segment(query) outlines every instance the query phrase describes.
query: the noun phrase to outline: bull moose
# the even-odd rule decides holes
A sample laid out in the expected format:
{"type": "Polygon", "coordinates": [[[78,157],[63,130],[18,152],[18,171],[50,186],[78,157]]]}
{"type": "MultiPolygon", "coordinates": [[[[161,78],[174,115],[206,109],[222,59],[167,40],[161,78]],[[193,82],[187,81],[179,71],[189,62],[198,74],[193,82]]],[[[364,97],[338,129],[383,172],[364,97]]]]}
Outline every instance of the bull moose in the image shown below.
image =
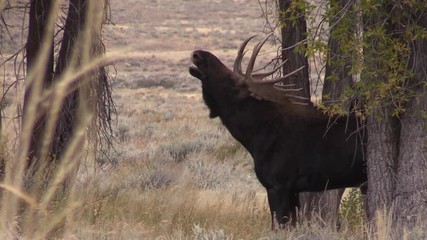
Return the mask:
{"type": "Polygon", "coordinates": [[[191,59],[195,66],[189,67],[189,74],[201,80],[203,99],[210,111],[210,118],[219,117],[232,136],[243,145],[253,158],[255,171],[257,177],[266,190],[272,219],[272,229],[278,223],[281,227],[290,220],[295,221],[299,203],[298,192],[309,192],[348,187],[361,187],[367,180],[365,159],[363,156],[363,142],[358,134],[354,134],[357,129],[357,120],[354,115],[344,116],[328,116],[307,100],[295,95],[295,91],[300,90],[282,84],[283,79],[295,73],[298,69],[280,78],[264,80],[278,70],[281,66],[267,73],[253,73],[255,60],[261,48],[267,40],[268,36],[258,43],[254,48],[244,74],[241,65],[246,45],[255,35],[244,41],[241,45],[234,63],[233,71],[228,68],[212,53],[202,50],[197,50],[192,53],[191,59]]]}

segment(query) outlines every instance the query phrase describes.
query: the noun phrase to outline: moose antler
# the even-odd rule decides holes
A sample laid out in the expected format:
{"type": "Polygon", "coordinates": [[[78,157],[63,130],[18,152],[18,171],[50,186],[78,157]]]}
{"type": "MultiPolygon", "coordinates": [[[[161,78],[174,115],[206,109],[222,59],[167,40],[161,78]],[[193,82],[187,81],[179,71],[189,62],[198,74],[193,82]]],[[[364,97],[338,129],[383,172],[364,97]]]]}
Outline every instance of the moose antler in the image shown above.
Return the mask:
{"type": "Polygon", "coordinates": [[[297,69],[279,78],[270,80],[261,80],[264,78],[273,74],[283,66],[287,62],[285,61],[271,71],[264,73],[253,74],[253,70],[256,58],[258,55],[260,50],[267,40],[272,34],[268,34],[263,40],[256,44],[251,55],[245,74],[243,74],[241,64],[243,57],[246,52],[244,50],[249,41],[253,39],[256,35],[250,37],[243,42],[238,50],[238,54],[234,63],[234,72],[242,77],[240,84],[246,84],[251,93],[255,95],[258,98],[265,99],[270,101],[279,103],[290,102],[297,104],[307,105],[307,103],[297,102],[294,100],[302,100],[306,101],[309,99],[307,98],[291,94],[292,93],[302,90],[302,88],[288,88],[294,86],[294,84],[282,85],[277,84],[286,78],[296,73],[304,68],[304,66],[297,69]]]}

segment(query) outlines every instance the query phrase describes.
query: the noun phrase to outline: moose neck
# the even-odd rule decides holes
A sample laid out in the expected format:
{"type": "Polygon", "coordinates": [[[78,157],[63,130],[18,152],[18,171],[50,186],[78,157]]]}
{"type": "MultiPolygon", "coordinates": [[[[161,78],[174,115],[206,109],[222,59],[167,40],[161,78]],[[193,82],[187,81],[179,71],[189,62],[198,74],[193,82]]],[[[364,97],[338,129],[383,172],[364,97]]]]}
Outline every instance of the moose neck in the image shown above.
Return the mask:
{"type": "Polygon", "coordinates": [[[283,111],[277,111],[278,108],[285,108],[285,106],[281,106],[278,104],[266,101],[260,101],[250,97],[228,106],[225,111],[221,112],[220,117],[222,121],[233,137],[238,140],[252,155],[256,146],[261,146],[255,141],[263,141],[263,139],[269,142],[277,140],[272,136],[279,136],[273,133],[281,130],[285,122],[283,122],[284,116],[283,111]]]}

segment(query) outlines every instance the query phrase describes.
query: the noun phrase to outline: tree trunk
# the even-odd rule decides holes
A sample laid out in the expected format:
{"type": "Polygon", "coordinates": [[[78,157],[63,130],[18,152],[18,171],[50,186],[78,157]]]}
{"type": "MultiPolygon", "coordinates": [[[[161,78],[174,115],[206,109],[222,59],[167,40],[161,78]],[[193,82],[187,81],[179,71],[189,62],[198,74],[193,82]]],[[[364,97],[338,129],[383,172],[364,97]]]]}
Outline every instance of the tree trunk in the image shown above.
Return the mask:
{"type": "MultiPolygon", "coordinates": [[[[30,84],[26,86],[24,101],[24,113],[37,116],[33,124],[31,139],[28,154],[26,180],[25,184],[27,188],[31,188],[34,193],[42,194],[43,190],[49,183],[53,173],[60,162],[62,153],[64,149],[65,144],[71,136],[73,132],[74,116],[74,112],[77,107],[75,103],[77,100],[74,92],[69,96],[65,98],[62,109],[66,109],[68,114],[60,114],[59,116],[54,112],[41,110],[42,102],[36,104],[29,102],[32,100],[39,101],[38,97],[32,98],[32,96],[40,96],[58,80],[66,67],[77,67],[70,65],[69,59],[77,53],[75,45],[79,33],[83,27],[84,21],[82,20],[86,15],[85,9],[82,7],[87,5],[87,0],[71,0],[69,6],[61,45],[54,72],[54,63],[53,42],[54,34],[46,36],[47,29],[52,28],[48,23],[48,18],[51,13],[53,3],[49,0],[33,0],[30,5],[29,30],[27,45],[27,75],[30,75],[34,68],[41,74],[34,77],[30,84]],[[42,66],[38,63],[42,47],[45,42],[50,42],[51,44],[46,64],[42,66]],[[56,126],[59,131],[52,129],[56,126]]],[[[29,117],[24,114],[24,118],[29,117]]]]}
{"type": "Polygon", "coordinates": [[[427,60],[427,39],[417,36],[417,28],[426,29],[427,25],[427,16],[422,5],[391,2],[365,16],[365,26],[381,26],[389,39],[373,34],[366,37],[365,41],[372,44],[364,52],[367,69],[372,68],[376,74],[365,77],[364,81],[375,82],[383,82],[390,85],[391,80],[387,77],[389,72],[400,71],[390,67],[389,62],[383,56],[391,46],[380,45],[386,41],[406,46],[409,50],[409,58],[405,51],[397,52],[397,64],[404,63],[411,74],[400,76],[402,83],[399,87],[405,90],[404,110],[396,116],[396,94],[385,98],[377,93],[373,97],[385,103],[374,109],[368,117],[368,142],[367,146],[368,174],[368,200],[369,212],[368,216],[376,228],[383,228],[387,226],[376,226],[375,216],[385,211],[392,215],[392,232],[398,236],[402,236],[404,229],[410,230],[420,224],[422,228],[427,229],[427,130],[426,119],[427,99],[425,82],[427,78],[425,67],[427,60]],[[408,34],[412,34],[413,38],[407,38],[408,34]]]}
{"type": "MultiPolygon", "coordinates": [[[[342,101],[342,96],[346,88],[354,82],[350,70],[352,66],[352,62],[345,58],[344,52],[341,48],[344,43],[351,41],[355,38],[356,28],[356,21],[353,21],[352,24],[348,24],[349,19],[354,19],[354,12],[350,11],[344,11],[344,8],[351,8],[352,4],[351,0],[330,0],[330,14],[332,15],[329,21],[329,26],[332,26],[329,34],[328,45],[328,51],[326,61],[324,83],[322,91],[322,101],[325,106],[336,104],[341,105],[346,113],[349,109],[348,101],[342,101]],[[346,31],[342,33],[343,24],[347,24],[345,27],[346,31]]],[[[345,189],[343,188],[326,192],[328,201],[324,208],[320,212],[322,217],[334,223],[338,223],[338,214],[340,202],[345,189]]]]}
{"type": "MultiPolygon", "coordinates": [[[[335,102],[340,101],[346,87],[353,83],[352,75],[350,71],[352,66],[352,61],[349,60],[348,53],[344,53],[343,45],[349,42],[354,42],[356,31],[356,24],[354,12],[343,9],[346,8],[351,8],[354,2],[350,0],[330,0],[330,15],[329,26],[331,26],[328,42],[328,50],[326,62],[324,82],[322,93],[322,102],[326,105],[332,104],[335,102]],[[354,19],[349,25],[349,19],[354,19]]],[[[344,108],[349,108],[348,104],[345,105],[344,108]]]]}
{"type": "MultiPolygon", "coordinates": [[[[398,163],[396,171],[396,185],[394,194],[395,218],[395,222],[409,229],[415,228],[419,223],[423,229],[427,231],[427,120],[427,86],[426,84],[427,74],[425,70],[427,61],[427,38],[414,40],[411,45],[412,49],[409,62],[409,69],[413,69],[414,76],[410,83],[414,96],[408,103],[404,113],[400,119],[401,129],[399,143],[399,154],[397,158],[398,163]]],[[[420,14],[414,11],[409,10],[419,19],[418,25],[425,29],[427,28],[427,13],[420,14]]]]}
{"type": "MultiPolygon", "coordinates": [[[[31,97],[30,94],[40,94],[41,91],[52,83],[53,79],[54,58],[53,47],[53,32],[51,36],[46,36],[49,27],[48,24],[48,18],[52,8],[52,0],[32,0],[30,4],[29,19],[28,34],[26,48],[27,76],[28,76],[37,64],[38,57],[41,52],[42,44],[50,42],[48,57],[46,64],[43,65],[44,69],[37,69],[39,75],[38,78],[42,79],[42,86],[35,86],[34,81],[26,86],[24,97],[24,113],[35,114],[26,110],[30,106],[29,102],[31,97]],[[45,40],[44,37],[50,38],[45,40]],[[35,89],[40,87],[42,89],[35,89]]],[[[34,122],[28,155],[27,168],[37,168],[36,166],[42,157],[41,152],[44,137],[47,115],[42,113],[34,122]]],[[[25,119],[27,116],[23,115],[25,119]]]]}
{"type": "Polygon", "coordinates": [[[296,49],[302,46],[306,47],[306,36],[307,32],[306,21],[303,12],[296,8],[291,7],[293,0],[279,0],[280,21],[283,25],[281,29],[282,43],[282,57],[283,61],[288,60],[288,61],[283,67],[284,74],[294,71],[294,70],[304,66],[302,70],[284,80],[285,84],[295,84],[295,88],[302,88],[303,90],[298,92],[298,95],[310,98],[309,68],[308,60],[302,51],[296,51],[296,49]],[[299,15],[299,17],[293,23],[290,19],[290,14],[299,15]]]}
{"type": "Polygon", "coordinates": [[[335,226],[338,222],[338,213],[341,200],[343,194],[346,189],[338,189],[334,190],[329,190],[322,192],[306,192],[300,193],[300,197],[301,213],[305,218],[310,219],[319,217],[322,220],[318,223],[325,223],[331,226],[335,226]]]}
{"type": "MultiPolygon", "coordinates": [[[[288,60],[288,62],[284,65],[283,70],[285,74],[304,66],[302,70],[286,79],[284,80],[285,84],[295,84],[296,88],[301,88],[304,89],[297,94],[304,97],[310,98],[310,92],[309,69],[308,60],[303,51],[297,51],[297,48],[306,47],[306,41],[307,28],[303,10],[291,5],[295,1],[289,0],[279,0],[280,21],[283,25],[281,29],[282,41],[282,57],[283,61],[288,60]],[[290,19],[290,14],[299,16],[293,23],[290,19]]],[[[344,190],[334,190],[320,193],[313,193],[305,192],[299,194],[301,215],[308,219],[314,216],[320,217],[324,222],[333,224],[337,221],[339,204],[344,190]]]]}
{"type": "MultiPolygon", "coordinates": [[[[64,28],[64,32],[62,41],[55,70],[55,74],[59,76],[68,68],[72,69],[78,67],[79,57],[82,46],[77,46],[78,37],[82,35],[85,26],[86,18],[86,14],[87,0],[70,0],[68,13],[64,28]]],[[[55,136],[55,140],[52,146],[52,153],[55,154],[56,158],[60,158],[65,148],[73,133],[73,125],[75,121],[79,98],[79,90],[75,90],[65,97],[60,114],[60,118],[58,121],[55,136]]]]}
{"type": "Polygon", "coordinates": [[[378,109],[376,113],[368,117],[368,133],[369,133],[367,145],[367,165],[368,185],[367,200],[368,210],[367,215],[369,219],[375,218],[376,212],[386,209],[390,209],[393,197],[394,185],[394,173],[396,166],[397,153],[398,149],[397,147],[399,131],[399,126],[395,119],[387,117],[384,121],[378,122],[376,118],[379,116],[387,116],[387,112],[380,114],[381,109],[378,109]]]}
{"type": "MultiPolygon", "coordinates": [[[[29,31],[27,45],[27,63],[28,75],[36,68],[37,73],[35,77],[42,80],[41,86],[34,80],[26,86],[24,107],[31,111],[25,111],[31,118],[31,113],[40,116],[33,127],[28,160],[26,191],[32,195],[36,201],[50,201],[43,203],[54,209],[67,201],[69,190],[77,172],[87,137],[87,132],[93,133],[97,131],[97,122],[89,127],[92,114],[102,110],[106,111],[106,105],[111,103],[111,95],[101,92],[109,87],[105,70],[103,66],[94,69],[74,81],[75,85],[68,86],[72,89],[77,89],[70,93],[64,92],[49,95],[46,102],[40,102],[40,97],[53,87],[57,90],[62,89],[52,83],[65,83],[67,78],[66,73],[73,73],[80,70],[93,59],[103,53],[101,37],[101,27],[104,19],[102,14],[105,6],[105,1],[91,0],[70,0],[65,23],[62,29],[63,35],[60,41],[61,46],[54,66],[53,42],[54,34],[46,36],[46,29],[53,31],[53,22],[50,27],[47,20],[55,1],[47,0],[33,0],[30,5],[29,31]],[[41,68],[38,62],[43,42],[52,42],[47,63],[41,68]],[[104,94],[98,99],[99,93],[104,94]],[[35,102],[30,101],[35,98],[35,102]]],[[[23,235],[31,236],[34,231],[32,227],[44,222],[49,221],[46,215],[41,214],[40,210],[29,207],[23,211],[22,217],[28,224],[22,225],[31,227],[23,230],[23,235]]],[[[56,232],[64,222],[63,219],[55,219],[57,229],[53,228],[49,234],[51,238],[62,231],[56,232]]],[[[108,122],[112,119],[106,119],[96,118],[96,120],[108,122]]]]}
{"type": "MultiPolygon", "coordinates": [[[[368,141],[367,142],[367,167],[368,185],[367,198],[368,208],[367,215],[371,222],[375,227],[376,217],[384,217],[384,215],[377,215],[391,209],[395,184],[395,172],[398,150],[398,142],[400,129],[397,119],[391,115],[391,107],[387,106],[384,107],[380,106],[373,109],[367,118],[368,141]]],[[[383,81],[387,82],[387,68],[386,63],[381,62],[382,56],[381,50],[375,51],[380,48],[377,46],[380,42],[375,35],[366,35],[364,41],[372,44],[364,50],[366,68],[362,73],[362,81],[375,83],[383,81]],[[374,75],[369,72],[379,71],[377,75],[374,75]]],[[[365,11],[363,18],[364,32],[370,32],[369,27],[374,26],[384,20],[381,11],[375,11],[369,12],[365,11]]],[[[391,30],[389,25],[385,25],[386,31],[390,32],[391,30]]],[[[389,8],[389,5],[382,7],[389,8]]]]}
{"type": "Polygon", "coordinates": [[[404,115],[401,119],[400,149],[398,157],[398,166],[396,174],[396,185],[394,193],[394,211],[395,209],[394,219],[396,223],[405,228],[412,229],[420,224],[423,229],[427,231],[427,138],[427,126],[425,116],[421,116],[421,109],[427,109],[427,104],[426,89],[419,91],[420,95],[411,100],[407,107],[404,115]]]}

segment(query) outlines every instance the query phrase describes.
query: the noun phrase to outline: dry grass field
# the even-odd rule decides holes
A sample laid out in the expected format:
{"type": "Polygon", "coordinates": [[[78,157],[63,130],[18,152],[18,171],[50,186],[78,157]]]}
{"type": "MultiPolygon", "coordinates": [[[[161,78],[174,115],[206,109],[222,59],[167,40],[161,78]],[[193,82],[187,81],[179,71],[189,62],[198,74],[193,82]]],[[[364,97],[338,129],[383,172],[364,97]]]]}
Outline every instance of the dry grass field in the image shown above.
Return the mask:
{"type": "Polygon", "coordinates": [[[117,155],[102,170],[97,172],[91,194],[93,201],[83,213],[88,216],[77,218],[86,220],[77,225],[71,224],[70,233],[80,238],[121,239],[254,239],[262,238],[270,239],[359,239],[351,235],[356,231],[343,228],[341,232],[325,227],[303,224],[296,229],[277,233],[271,232],[268,206],[264,190],[258,182],[253,172],[252,159],[221,125],[219,121],[209,119],[207,110],[202,100],[199,81],[188,74],[189,56],[194,49],[208,49],[220,56],[228,65],[232,64],[241,41],[253,34],[262,34],[264,24],[259,3],[255,1],[227,1],[223,0],[211,1],[148,1],[142,5],[136,0],[112,1],[111,9],[114,25],[105,26],[106,45],[108,50],[125,49],[142,54],[142,58],[118,63],[114,87],[118,112],[117,131],[117,155]]]}
{"type": "Polygon", "coordinates": [[[198,49],[209,49],[219,54],[229,65],[233,61],[240,42],[249,35],[262,33],[263,22],[258,3],[253,1],[149,1],[142,5],[138,1],[127,0],[111,2],[113,24],[105,27],[105,42],[108,49],[128,49],[132,52],[136,51],[144,57],[116,64],[117,74],[114,83],[118,113],[117,130],[117,155],[97,174],[95,199],[101,199],[97,204],[98,213],[91,224],[77,227],[81,233],[75,236],[86,238],[88,233],[93,233],[90,237],[115,239],[124,238],[162,238],[171,239],[194,238],[198,239],[255,238],[269,235],[269,214],[265,195],[253,172],[251,158],[221,125],[219,121],[209,119],[207,110],[201,98],[199,81],[188,74],[188,68],[191,64],[189,58],[191,51],[198,49]]]}
{"type": "MultiPolygon", "coordinates": [[[[82,165],[74,193],[78,206],[68,215],[64,228],[65,239],[323,239],[366,239],[364,225],[348,226],[344,223],[339,230],[323,225],[320,219],[311,223],[302,222],[296,228],[275,232],[270,231],[270,218],[264,190],[254,175],[251,157],[229,134],[217,119],[208,119],[208,111],[202,100],[199,81],[188,74],[190,52],[196,49],[210,49],[229,65],[233,62],[238,47],[243,40],[252,34],[262,34],[264,23],[258,1],[254,0],[143,0],[111,0],[112,24],[105,26],[104,33],[107,51],[121,50],[137,54],[141,57],[118,62],[115,69],[109,70],[113,77],[114,95],[118,114],[115,131],[117,141],[109,159],[99,158],[96,165],[89,161],[82,165]]],[[[12,76],[12,65],[6,65],[5,79],[12,76]]]]}

